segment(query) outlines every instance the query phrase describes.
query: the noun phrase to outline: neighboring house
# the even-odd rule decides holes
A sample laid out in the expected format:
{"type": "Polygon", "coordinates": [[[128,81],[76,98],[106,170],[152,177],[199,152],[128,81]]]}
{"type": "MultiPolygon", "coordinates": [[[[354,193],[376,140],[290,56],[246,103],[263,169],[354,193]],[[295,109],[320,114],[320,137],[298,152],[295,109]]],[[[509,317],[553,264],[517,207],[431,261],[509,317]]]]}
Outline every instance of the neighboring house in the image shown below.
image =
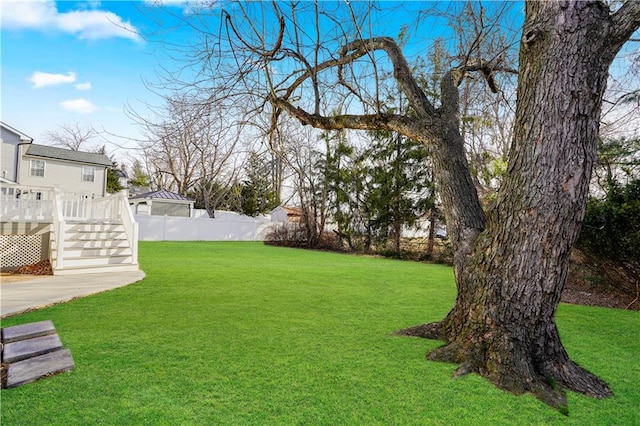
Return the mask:
{"type": "Polygon", "coordinates": [[[129,198],[129,203],[133,209],[135,215],[141,214],[159,216],[165,216],[190,217],[194,206],[194,200],[185,197],[179,194],[165,190],[157,190],[133,196],[129,198]]]}
{"type": "Polygon", "coordinates": [[[288,222],[299,223],[301,222],[303,216],[304,210],[300,207],[290,207],[284,206],[282,207],[286,213],[288,222]]]}
{"type": "Polygon", "coordinates": [[[23,144],[31,144],[34,139],[12,127],[0,122],[0,131],[1,149],[0,153],[1,163],[1,176],[3,184],[17,183],[18,179],[18,168],[20,156],[20,146],[23,144]]]}
{"type": "Polygon", "coordinates": [[[20,146],[21,155],[18,170],[18,183],[22,185],[35,186],[58,186],[64,192],[83,194],[91,198],[102,197],[106,195],[106,185],[107,169],[112,167],[112,162],[106,155],[102,154],[77,151],[35,144],[31,143],[20,146]]]}
{"type": "Polygon", "coordinates": [[[32,139],[4,123],[0,123],[2,140],[2,174],[4,186],[17,185],[37,187],[52,187],[57,186],[61,191],[69,193],[77,193],[92,198],[106,196],[106,184],[107,168],[112,167],[112,161],[104,154],[92,153],[34,144],[32,139]]]}
{"type": "Polygon", "coordinates": [[[282,206],[278,206],[270,212],[270,217],[272,222],[279,222],[284,223],[288,221],[288,213],[287,209],[282,206]]]}
{"type": "Polygon", "coordinates": [[[107,169],[113,166],[111,160],[104,154],[83,152],[34,144],[33,138],[0,121],[2,166],[0,188],[0,252],[2,256],[2,271],[43,260],[50,260],[55,274],[62,274],[113,271],[115,266],[120,270],[137,270],[137,226],[124,194],[106,194],[107,169]]]}
{"type": "Polygon", "coordinates": [[[117,174],[120,185],[123,188],[128,188],[130,179],[128,173],[124,164],[123,163],[118,171],[117,169],[117,174]]]}

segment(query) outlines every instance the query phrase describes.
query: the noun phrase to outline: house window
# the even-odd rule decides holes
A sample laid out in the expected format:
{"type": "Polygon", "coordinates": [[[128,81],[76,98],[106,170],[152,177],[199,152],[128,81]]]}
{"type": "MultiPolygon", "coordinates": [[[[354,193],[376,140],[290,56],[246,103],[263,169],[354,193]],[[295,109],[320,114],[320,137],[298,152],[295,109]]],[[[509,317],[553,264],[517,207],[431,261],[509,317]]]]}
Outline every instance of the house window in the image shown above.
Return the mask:
{"type": "Polygon", "coordinates": [[[30,159],[30,173],[29,171],[30,176],[33,176],[44,177],[45,167],[45,161],[43,160],[32,159],[31,161],[30,159]]]}
{"type": "Polygon", "coordinates": [[[85,182],[94,182],[95,176],[95,168],[93,167],[82,167],[82,181],[85,182]]]}

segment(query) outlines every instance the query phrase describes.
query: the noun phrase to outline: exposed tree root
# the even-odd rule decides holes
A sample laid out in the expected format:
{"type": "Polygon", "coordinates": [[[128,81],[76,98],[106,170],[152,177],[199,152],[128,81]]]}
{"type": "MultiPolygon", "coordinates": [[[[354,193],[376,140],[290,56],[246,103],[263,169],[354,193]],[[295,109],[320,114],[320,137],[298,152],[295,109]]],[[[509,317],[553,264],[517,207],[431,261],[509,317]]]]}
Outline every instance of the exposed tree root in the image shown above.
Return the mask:
{"type": "MultiPolygon", "coordinates": [[[[565,390],[571,390],[596,398],[604,398],[613,394],[605,382],[570,360],[560,341],[554,326],[542,350],[532,350],[532,346],[510,336],[504,333],[477,333],[467,334],[465,339],[458,335],[454,341],[430,351],[426,356],[428,360],[458,364],[452,378],[456,378],[471,373],[476,373],[490,381],[501,389],[516,394],[530,393],[543,402],[568,416],[567,400],[565,390]]],[[[444,337],[442,323],[430,323],[416,326],[397,331],[395,335],[410,336],[440,340],[444,337]]]]}
{"type": "Polygon", "coordinates": [[[612,396],[613,392],[608,386],[605,381],[601,379],[575,363],[567,357],[561,362],[551,360],[544,366],[547,373],[560,387],[587,395],[594,398],[600,399],[612,396]]]}
{"type": "Polygon", "coordinates": [[[395,335],[417,337],[429,339],[434,340],[446,340],[442,329],[441,322],[434,322],[436,323],[423,324],[411,327],[405,329],[399,330],[393,333],[395,335]]]}

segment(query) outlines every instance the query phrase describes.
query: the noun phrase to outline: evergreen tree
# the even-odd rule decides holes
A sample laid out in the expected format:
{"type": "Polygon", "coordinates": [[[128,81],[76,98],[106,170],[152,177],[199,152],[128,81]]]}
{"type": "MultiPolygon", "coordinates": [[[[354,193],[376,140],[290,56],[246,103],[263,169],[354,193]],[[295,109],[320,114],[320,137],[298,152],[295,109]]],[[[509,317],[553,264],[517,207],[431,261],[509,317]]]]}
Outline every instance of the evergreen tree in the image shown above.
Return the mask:
{"type": "Polygon", "coordinates": [[[137,159],[133,161],[132,172],[132,176],[130,177],[129,184],[136,187],[150,187],[150,182],[149,175],[145,172],[141,162],[137,159]]]}
{"type": "Polygon", "coordinates": [[[251,216],[255,216],[269,212],[281,203],[277,196],[277,192],[274,186],[269,161],[265,161],[261,155],[255,152],[250,152],[245,169],[246,178],[241,185],[241,202],[240,209],[243,214],[251,216]]]}
{"type": "Polygon", "coordinates": [[[118,174],[118,170],[117,163],[114,162],[112,167],[107,168],[107,174],[106,189],[107,193],[116,193],[124,189],[120,183],[118,174]]]}
{"type": "Polygon", "coordinates": [[[391,242],[391,249],[399,253],[403,227],[414,227],[416,222],[425,215],[434,203],[434,189],[430,174],[429,159],[428,152],[425,146],[398,134],[385,131],[371,132],[372,140],[370,148],[366,150],[364,155],[368,162],[372,185],[372,190],[368,192],[366,201],[372,212],[372,228],[378,242],[382,245],[391,242]]]}

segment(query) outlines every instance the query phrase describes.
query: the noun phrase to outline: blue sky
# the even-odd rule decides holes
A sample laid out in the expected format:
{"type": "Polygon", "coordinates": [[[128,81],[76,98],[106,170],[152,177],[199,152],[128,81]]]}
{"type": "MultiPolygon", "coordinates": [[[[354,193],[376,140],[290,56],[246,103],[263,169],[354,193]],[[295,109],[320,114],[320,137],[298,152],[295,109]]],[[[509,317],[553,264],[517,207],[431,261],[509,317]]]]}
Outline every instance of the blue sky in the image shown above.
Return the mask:
{"type": "MultiPolygon", "coordinates": [[[[165,13],[160,35],[155,19],[158,0],[138,1],[51,1],[0,0],[1,26],[1,76],[0,118],[6,123],[34,138],[36,143],[46,144],[45,132],[58,130],[61,125],[91,127],[104,132],[104,139],[94,141],[99,145],[106,144],[107,151],[116,161],[130,164],[137,144],[134,140],[141,137],[139,127],[124,111],[127,105],[142,114],[146,114],[146,104],[161,105],[161,99],[146,87],[144,81],[156,81],[160,65],[172,70],[179,65],[167,60],[167,54],[157,42],[149,41],[148,36],[170,43],[182,44],[190,40],[184,29],[173,30],[171,17],[165,13]],[[107,133],[124,136],[120,138],[107,133]]],[[[382,15],[378,35],[397,36],[403,23],[414,21],[420,4],[406,1],[388,15],[382,15]]],[[[446,30],[444,26],[424,21],[419,34],[414,36],[404,49],[410,58],[413,52],[418,52],[446,30]]],[[[178,0],[161,0],[162,6],[180,18],[186,13],[185,2],[178,0]]],[[[512,12],[513,24],[517,28],[522,18],[522,6],[519,2],[512,12]]],[[[447,7],[452,3],[442,2],[438,6],[447,7]]],[[[387,9],[393,3],[383,3],[387,9]]],[[[497,3],[485,2],[487,7],[497,3]]],[[[453,3],[456,8],[463,3],[453,3]]]]}
{"type": "MultiPolygon", "coordinates": [[[[141,137],[139,127],[125,111],[127,105],[143,115],[147,113],[147,104],[159,106],[162,100],[145,86],[144,81],[155,82],[160,65],[171,70],[178,65],[167,60],[167,54],[157,42],[159,37],[163,42],[182,44],[189,38],[184,29],[173,30],[171,14],[178,18],[188,14],[184,0],[104,1],[0,0],[1,24],[1,120],[35,139],[35,143],[47,144],[46,132],[60,130],[61,125],[95,129],[103,132],[103,138],[94,140],[96,146],[106,144],[107,151],[118,162],[130,163],[137,146],[135,140],[141,137]],[[163,25],[159,34],[156,21],[158,3],[169,10],[170,14],[162,13],[163,25]]],[[[402,25],[413,20],[420,7],[418,3],[396,3],[396,9],[384,18],[377,29],[383,35],[397,36],[402,25]]],[[[431,25],[421,28],[422,35],[409,43],[405,50],[424,49],[424,40],[440,36],[444,27],[431,25]]],[[[384,3],[386,8],[393,7],[394,3],[384,3]]]]}
{"type": "MultiPolygon", "coordinates": [[[[125,138],[140,138],[138,127],[125,112],[125,106],[130,105],[137,111],[144,113],[146,104],[158,105],[160,99],[146,88],[142,81],[155,81],[159,64],[171,68],[162,57],[162,49],[158,44],[144,39],[157,27],[153,21],[155,1],[51,1],[0,0],[1,22],[1,120],[32,137],[36,143],[46,144],[45,132],[58,130],[63,125],[89,127],[124,136],[124,139],[105,135],[106,140],[95,141],[101,145],[106,142],[108,152],[124,159],[132,155],[126,148],[134,148],[137,144],[125,138]]],[[[185,13],[184,2],[177,0],[162,0],[163,7],[169,7],[177,17],[185,13]]],[[[164,41],[171,42],[185,35],[182,31],[168,31],[165,26],[162,36],[164,41]]],[[[396,36],[402,22],[387,22],[392,36],[396,36]]]]}
{"type": "MultiPolygon", "coordinates": [[[[156,54],[158,46],[144,40],[141,36],[151,25],[148,14],[142,11],[151,5],[140,2],[106,1],[101,2],[63,1],[13,1],[1,0],[1,113],[2,121],[33,137],[36,143],[46,143],[44,136],[47,131],[57,130],[61,124],[89,127],[132,138],[139,137],[138,128],[125,113],[125,105],[129,104],[136,109],[144,110],[145,103],[157,103],[156,97],[143,85],[143,80],[153,80],[159,60],[156,54]]],[[[118,157],[126,158],[131,154],[117,146],[134,147],[134,142],[105,135],[107,144],[108,151],[118,157]]]]}

